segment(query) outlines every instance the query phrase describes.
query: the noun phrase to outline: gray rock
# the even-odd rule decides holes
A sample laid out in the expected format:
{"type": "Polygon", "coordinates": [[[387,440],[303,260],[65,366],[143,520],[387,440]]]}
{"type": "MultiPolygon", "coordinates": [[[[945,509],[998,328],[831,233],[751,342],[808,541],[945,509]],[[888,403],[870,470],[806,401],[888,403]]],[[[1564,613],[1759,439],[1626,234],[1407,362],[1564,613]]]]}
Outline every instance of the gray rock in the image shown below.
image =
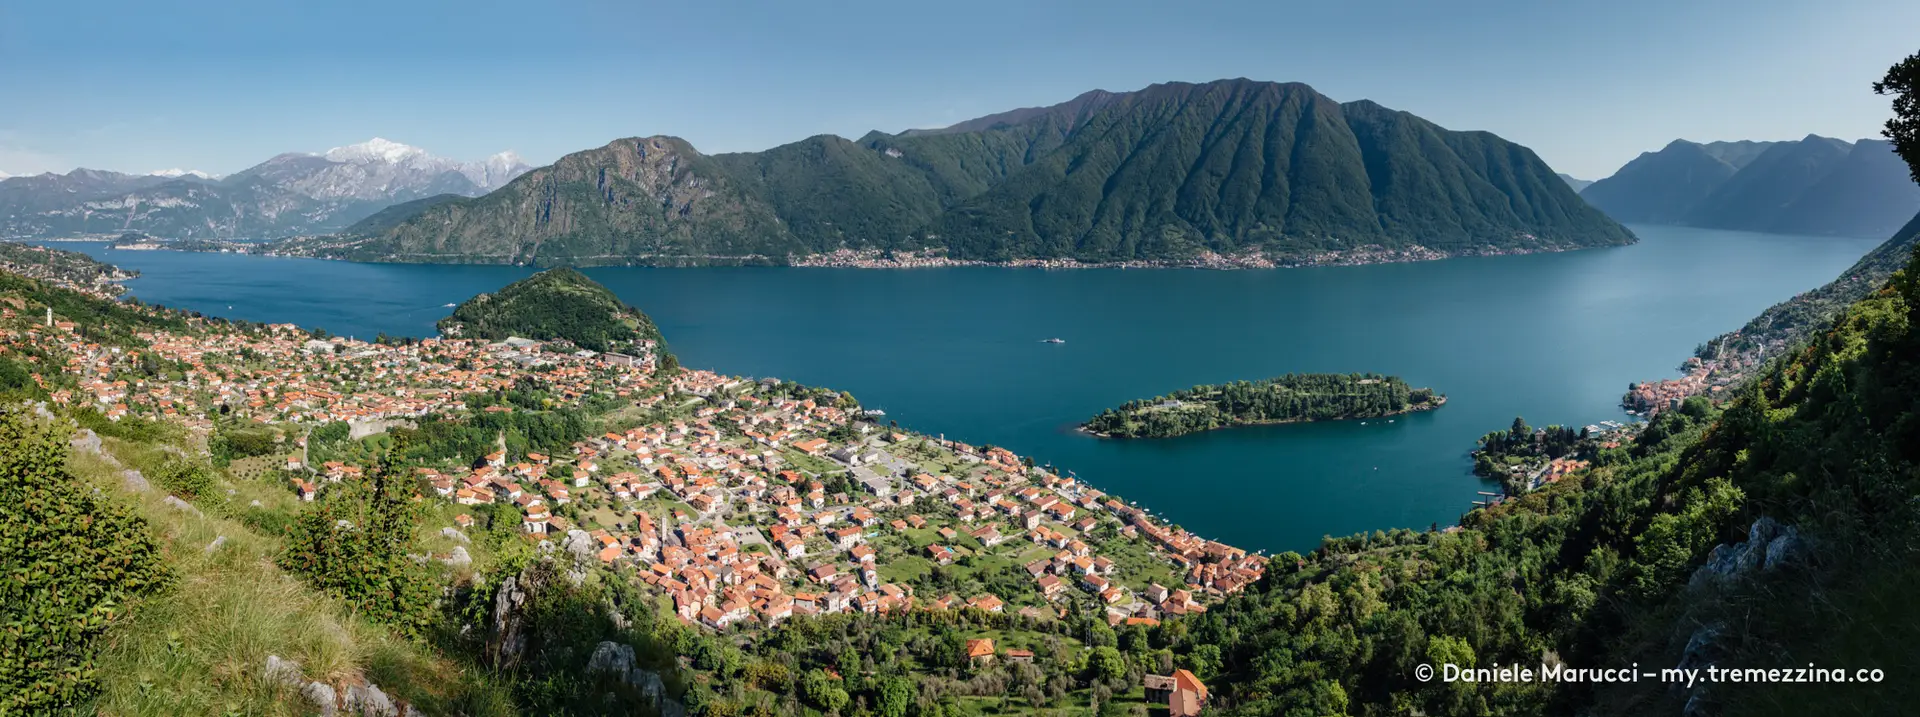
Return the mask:
{"type": "Polygon", "coordinates": [[[443,536],[461,543],[470,543],[469,539],[465,534],[453,527],[444,527],[441,532],[443,536]]]}
{"type": "Polygon", "coordinates": [[[1790,526],[1783,530],[1767,544],[1765,552],[1764,569],[1771,570],[1800,563],[1806,559],[1809,548],[1806,539],[1802,538],[1797,528],[1790,526]]]}
{"type": "Polygon", "coordinates": [[[449,556],[443,560],[447,565],[457,568],[461,568],[470,566],[472,562],[471,557],[463,546],[455,546],[449,556]]]}
{"type": "Polygon", "coordinates": [[[357,713],[366,717],[397,717],[398,711],[391,698],[374,685],[348,687],[346,694],[346,707],[348,711],[357,713]]]}
{"type": "Polygon", "coordinates": [[[598,644],[589,661],[588,668],[589,673],[612,673],[624,679],[633,668],[635,657],[633,648],[628,645],[604,640],[598,644]]]}
{"type": "Polygon", "coordinates": [[[301,690],[303,696],[310,702],[314,704],[320,714],[324,717],[334,717],[338,712],[338,694],[334,688],[324,682],[314,681],[306,684],[301,690]]]}
{"type": "Polygon", "coordinates": [[[79,429],[70,440],[70,446],[75,450],[96,455],[101,452],[101,439],[92,429],[79,429]]]}
{"type": "Polygon", "coordinates": [[[496,669],[510,669],[517,665],[524,651],[527,637],[524,630],[523,608],[529,596],[521,583],[520,576],[509,576],[502,584],[496,594],[490,644],[490,650],[496,669]]]}
{"type": "Polygon", "coordinates": [[[176,509],[193,514],[198,517],[204,517],[204,515],[199,509],[175,496],[169,495],[162,499],[164,503],[176,509]]]}
{"type": "Polygon", "coordinates": [[[139,470],[128,469],[121,472],[124,483],[128,489],[137,492],[145,492],[150,488],[150,484],[139,470]]]}
{"type": "Polygon", "coordinates": [[[1771,541],[1781,530],[1779,523],[1770,517],[1762,516],[1755,521],[1750,527],[1748,535],[1748,543],[1756,545],[1763,545],[1771,541]]]}
{"type": "Polygon", "coordinates": [[[568,531],[562,544],[565,551],[575,559],[583,561],[593,560],[598,550],[598,546],[588,532],[581,530],[576,529],[568,531]]]}
{"type": "Polygon", "coordinates": [[[249,507],[254,508],[260,508],[265,507],[258,499],[250,501],[249,507]]]}
{"type": "Polygon", "coordinates": [[[283,659],[275,655],[269,655],[266,660],[263,676],[270,681],[297,687],[304,681],[300,664],[295,661],[283,659]]]}
{"type": "Polygon", "coordinates": [[[228,539],[225,535],[219,535],[204,548],[204,552],[210,554],[216,552],[227,543],[228,539]]]}

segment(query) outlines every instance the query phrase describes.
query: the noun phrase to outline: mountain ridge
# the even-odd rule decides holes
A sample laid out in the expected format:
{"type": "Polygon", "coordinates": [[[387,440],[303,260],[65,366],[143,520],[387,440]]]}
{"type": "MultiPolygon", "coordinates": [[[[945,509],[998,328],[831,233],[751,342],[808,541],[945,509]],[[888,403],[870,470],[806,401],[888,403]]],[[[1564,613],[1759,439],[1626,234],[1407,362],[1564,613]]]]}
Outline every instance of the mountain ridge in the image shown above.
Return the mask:
{"type": "Polygon", "coordinates": [[[1677,139],[1656,152],[1644,152],[1615,173],[1584,188],[1579,195],[1618,221],[1791,234],[1884,237],[1898,230],[1920,207],[1920,186],[1911,181],[1889,142],[1873,138],[1851,142],[1810,134],[1799,140],[1771,142],[1744,141],[1700,143],[1677,139]]]}
{"type": "Polygon", "coordinates": [[[50,173],[0,180],[0,236],[43,237],[140,232],[168,239],[276,238],[295,234],[340,230],[391,205],[448,193],[477,195],[498,187],[529,168],[509,151],[474,163],[437,157],[418,148],[377,138],[365,143],[334,148],[325,153],[287,152],[222,178],[184,170],[165,170],[143,176],[80,168],[63,175],[50,173]]]}
{"type": "Polygon", "coordinates": [[[1061,104],[995,114],[936,130],[868,134],[855,141],[823,134],[759,152],[704,155],[677,137],[629,138],[572,154],[482,197],[437,205],[374,236],[285,247],[288,252],[377,261],[453,261],[487,263],[782,263],[832,252],[909,252],[965,261],[1171,262],[1211,253],[1256,252],[1291,260],[1347,253],[1405,257],[1548,250],[1631,243],[1632,234],[1581,201],[1532,151],[1483,132],[1456,132],[1368,101],[1339,104],[1303,84],[1225,80],[1207,83],[1160,83],[1132,92],[1089,91],[1061,104]]]}

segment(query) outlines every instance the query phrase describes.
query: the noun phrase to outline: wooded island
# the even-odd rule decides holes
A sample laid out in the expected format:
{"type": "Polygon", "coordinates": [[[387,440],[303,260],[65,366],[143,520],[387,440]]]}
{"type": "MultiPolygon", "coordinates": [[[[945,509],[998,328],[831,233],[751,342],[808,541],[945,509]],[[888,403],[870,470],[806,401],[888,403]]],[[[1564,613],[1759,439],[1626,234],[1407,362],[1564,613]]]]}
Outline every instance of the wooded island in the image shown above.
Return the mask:
{"type": "Polygon", "coordinates": [[[1370,373],[1318,374],[1290,374],[1268,379],[1199,386],[1146,400],[1132,401],[1099,414],[1081,426],[1091,434],[1102,437],[1155,438],[1176,436],[1231,426],[1383,417],[1437,408],[1447,399],[1428,388],[1411,388],[1401,378],[1370,373]]]}

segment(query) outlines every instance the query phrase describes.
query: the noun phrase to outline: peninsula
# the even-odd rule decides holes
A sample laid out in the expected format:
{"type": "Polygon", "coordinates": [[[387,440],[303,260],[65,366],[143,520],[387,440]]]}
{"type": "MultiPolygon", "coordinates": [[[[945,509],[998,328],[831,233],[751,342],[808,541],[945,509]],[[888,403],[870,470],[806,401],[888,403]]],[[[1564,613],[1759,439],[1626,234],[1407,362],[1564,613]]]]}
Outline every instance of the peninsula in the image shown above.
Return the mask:
{"type": "Polygon", "coordinates": [[[1289,374],[1269,379],[1199,386],[1150,399],[1132,401],[1094,416],[1081,427],[1089,433],[1101,437],[1162,438],[1233,426],[1383,417],[1432,409],[1444,404],[1447,399],[1428,388],[1411,388],[1400,377],[1358,373],[1348,374],[1289,374]]]}

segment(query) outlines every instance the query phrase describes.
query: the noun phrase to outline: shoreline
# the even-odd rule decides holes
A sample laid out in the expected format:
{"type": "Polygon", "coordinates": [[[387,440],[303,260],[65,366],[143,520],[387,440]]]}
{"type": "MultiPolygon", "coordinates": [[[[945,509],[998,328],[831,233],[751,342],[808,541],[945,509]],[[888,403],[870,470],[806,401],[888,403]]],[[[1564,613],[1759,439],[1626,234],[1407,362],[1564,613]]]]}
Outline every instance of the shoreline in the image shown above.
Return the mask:
{"type": "MultiPolygon", "coordinates": [[[[893,270],[974,267],[1062,270],[1081,269],[1176,269],[1243,270],[1354,266],[1412,263],[1474,257],[1513,256],[1565,252],[1624,245],[1557,245],[1505,248],[1486,247],[1450,252],[1417,245],[1391,249],[1375,245],[1345,250],[1274,256],[1257,249],[1225,254],[1207,251],[1188,257],[1086,262],[1072,257],[993,260],[957,259],[929,252],[840,249],[830,253],[773,257],[758,255],[677,255],[568,257],[555,262],[536,257],[531,261],[509,261],[502,257],[482,255],[431,255],[360,257],[328,252],[327,248],[283,247],[281,242],[315,237],[290,237],[282,240],[258,241],[192,239],[163,241],[130,249],[203,253],[226,253],[378,264],[475,265],[596,268],[615,267],[678,268],[715,267],[773,267],[893,270]]],[[[82,242],[113,241],[110,237],[69,237],[12,238],[19,242],[82,242]]]]}

